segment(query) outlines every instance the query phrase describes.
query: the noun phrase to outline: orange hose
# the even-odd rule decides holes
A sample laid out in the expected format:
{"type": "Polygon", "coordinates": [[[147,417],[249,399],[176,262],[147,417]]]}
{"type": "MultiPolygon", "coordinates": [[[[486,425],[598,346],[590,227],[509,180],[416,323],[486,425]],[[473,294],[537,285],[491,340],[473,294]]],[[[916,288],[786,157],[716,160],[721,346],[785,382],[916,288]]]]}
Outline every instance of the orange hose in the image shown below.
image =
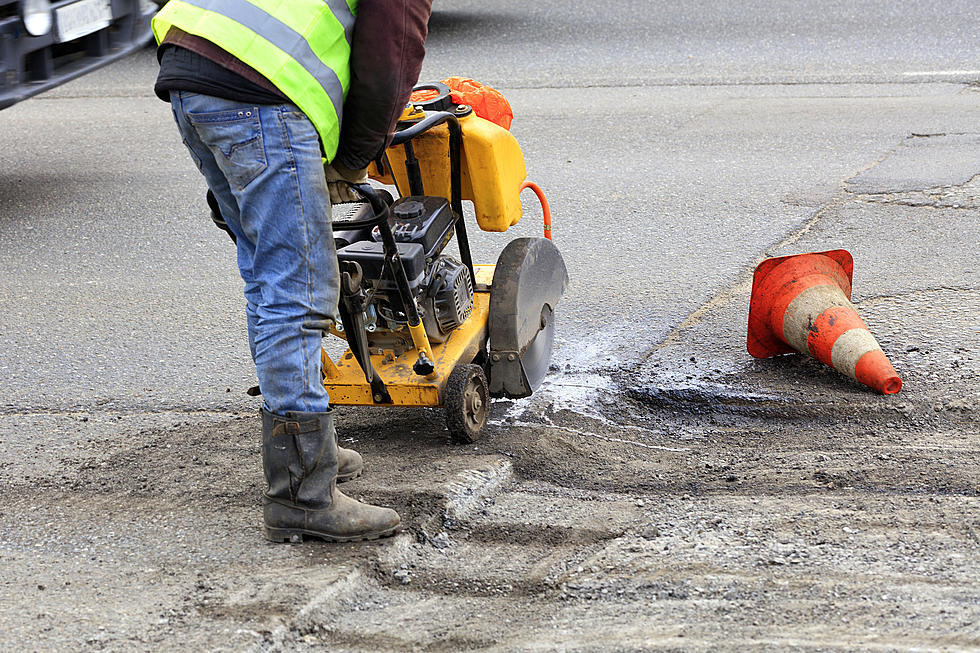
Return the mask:
{"type": "Polygon", "coordinates": [[[550,209],[546,198],[543,192],[538,185],[533,182],[525,181],[520,188],[520,192],[529,187],[535,193],[541,204],[544,218],[544,237],[552,241],[552,223],[550,209]]]}

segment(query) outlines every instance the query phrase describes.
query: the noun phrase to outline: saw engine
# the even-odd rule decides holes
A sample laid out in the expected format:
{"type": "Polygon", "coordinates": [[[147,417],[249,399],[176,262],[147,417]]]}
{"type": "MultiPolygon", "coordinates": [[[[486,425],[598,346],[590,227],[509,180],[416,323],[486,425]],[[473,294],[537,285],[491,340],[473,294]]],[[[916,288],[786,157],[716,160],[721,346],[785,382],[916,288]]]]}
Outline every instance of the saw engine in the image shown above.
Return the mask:
{"type": "MultiPolygon", "coordinates": [[[[391,227],[410,290],[415,298],[426,334],[432,342],[441,343],[470,316],[474,303],[474,288],[469,269],[455,258],[443,252],[453,236],[453,214],[447,199],[428,196],[409,196],[393,202],[390,208],[391,227]]],[[[390,258],[386,257],[379,227],[350,230],[343,230],[343,222],[335,222],[335,242],[341,267],[360,288],[349,288],[359,295],[369,348],[393,350],[396,355],[411,348],[412,342],[406,328],[409,318],[395,281],[390,258]]]]}

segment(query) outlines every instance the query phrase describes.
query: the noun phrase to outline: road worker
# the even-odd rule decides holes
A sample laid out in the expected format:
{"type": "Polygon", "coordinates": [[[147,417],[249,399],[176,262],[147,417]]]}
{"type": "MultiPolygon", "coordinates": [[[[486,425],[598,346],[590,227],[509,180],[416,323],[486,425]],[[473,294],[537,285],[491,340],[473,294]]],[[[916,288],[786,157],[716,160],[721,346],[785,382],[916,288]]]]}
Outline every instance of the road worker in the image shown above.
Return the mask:
{"type": "Polygon", "coordinates": [[[324,330],[338,317],[339,273],[331,225],[330,203],[357,199],[346,182],[366,182],[366,166],[382,154],[420,71],[432,0],[170,0],[152,21],[161,65],[154,92],[171,105],[182,139],[205,180],[237,246],[238,265],[245,284],[247,332],[262,396],[263,464],[267,486],[263,496],[266,537],[273,541],[301,541],[305,535],[338,542],[371,539],[396,533],[400,520],[396,511],[359,502],[336,490],[336,483],[359,476],[364,462],[356,452],[339,447],[328,396],[321,379],[321,341],[324,330]]]}

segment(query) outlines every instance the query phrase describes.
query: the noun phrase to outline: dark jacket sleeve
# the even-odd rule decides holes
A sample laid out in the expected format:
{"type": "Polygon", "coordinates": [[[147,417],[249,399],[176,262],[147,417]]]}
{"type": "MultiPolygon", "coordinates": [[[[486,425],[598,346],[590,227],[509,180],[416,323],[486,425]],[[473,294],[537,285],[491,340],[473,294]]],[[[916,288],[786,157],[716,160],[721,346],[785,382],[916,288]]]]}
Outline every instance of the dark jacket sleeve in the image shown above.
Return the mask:
{"type": "Polygon", "coordinates": [[[407,102],[413,86],[417,83],[422,64],[428,21],[431,10],[431,0],[359,0],[351,53],[351,85],[345,102],[337,161],[351,169],[360,169],[379,156],[390,141],[392,131],[407,102]]]}

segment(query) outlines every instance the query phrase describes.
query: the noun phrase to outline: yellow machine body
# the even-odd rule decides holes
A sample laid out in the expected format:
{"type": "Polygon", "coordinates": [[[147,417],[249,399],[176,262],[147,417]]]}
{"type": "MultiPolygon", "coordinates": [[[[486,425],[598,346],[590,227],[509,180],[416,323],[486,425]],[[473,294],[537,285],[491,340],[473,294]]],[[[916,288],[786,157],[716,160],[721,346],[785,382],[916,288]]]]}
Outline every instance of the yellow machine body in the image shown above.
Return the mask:
{"type": "MultiPolygon", "coordinates": [[[[493,276],[495,265],[475,265],[476,285],[473,310],[467,320],[453,331],[444,343],[431,345],[435,373],[427,377],[418,375],[412,370],[420,352],[414,348],[398,356],[389,351],[371,355],[372,364],[386,386],[394,406],[438,407],[444,404],[443,392],[450,373],[460,361],[470,362],[486,342],[489,311],[489,289],[493,276]]],[[[364,373],[349,349],[335,362],[321,349],[321,355],[325,386],[332,405],[353,405],[376,406],[370,385],[366,382],[364,373]]]]}
{"type": "MultiPolygon", "coordinates": [[[[472,113],[458,118],[462,136],[461,153],[461,199],[472,201],[478,225],[483,231],[502,232],[516,224],[523,217],[520,197],[521,185],[526,179],[526,168],[522,151],[516,138],[507,130],[472,113]]],[[[451,198],[449,146],[449,130],[445,123],[412,140],[413,150],[419,161],[425,194],[451,198]]],[[[373,163],[369,168],[369,175],[377,181],[397,186],[401,191],[410,188],[406,167],[404,145],[389,148],[387,157],[391,170],[390,174],[381,174],[373,163]]],[[[415,114],[408,113],[402,117],[411,120],[415,114]]]]}

